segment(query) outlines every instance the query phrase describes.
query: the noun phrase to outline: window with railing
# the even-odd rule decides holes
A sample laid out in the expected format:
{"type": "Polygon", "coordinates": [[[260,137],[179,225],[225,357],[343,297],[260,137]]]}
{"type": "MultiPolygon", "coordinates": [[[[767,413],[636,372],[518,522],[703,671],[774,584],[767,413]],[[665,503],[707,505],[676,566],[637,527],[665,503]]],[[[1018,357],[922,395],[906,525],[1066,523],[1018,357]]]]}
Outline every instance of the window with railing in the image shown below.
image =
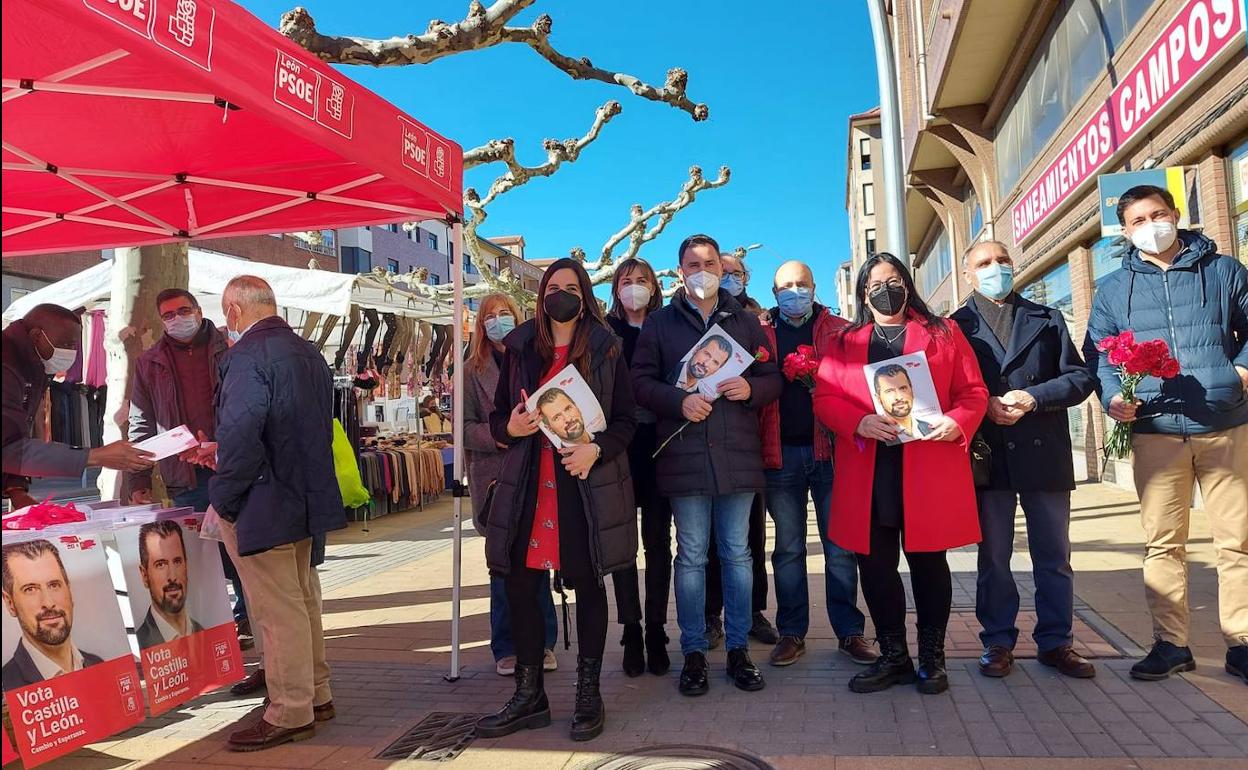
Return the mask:
{"type": "Polygon", "coordinates": [[[1002,119],[995,142],[999,190],[1005,198],[1019,181],[1023,172],[1049,143],[1068,116],[1078,105],[1095,82],[1106,73],[1113,56],[1155,0],[1062,0],[1060,5],[1002,119]]]}

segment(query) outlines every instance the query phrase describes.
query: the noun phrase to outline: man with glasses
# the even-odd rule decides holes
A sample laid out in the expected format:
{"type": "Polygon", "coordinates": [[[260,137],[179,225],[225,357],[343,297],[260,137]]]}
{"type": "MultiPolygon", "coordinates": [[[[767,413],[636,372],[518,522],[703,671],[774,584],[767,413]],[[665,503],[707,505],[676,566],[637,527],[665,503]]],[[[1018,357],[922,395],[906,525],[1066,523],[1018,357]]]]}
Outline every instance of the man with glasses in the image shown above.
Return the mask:
{"type": "Polygon", "coordinates": [[[82,329],[79,316],[66,308],[50,304],[40,304],[4,329],[0,357],[2,365],[2,424],[3,492],[15,510],[36,503],[28,491],[31,477],[81,477],[87,467],[102,467],[124,471],[136,471],[151,465],[150,455],[123,441],[96,448],[78,448],[59,442],[43,440],[41,431],[36,435],[36,421],[50,378],[71,368],[78,357],[82,329]]]}
{"type": "MultiPolygon", "coordinates": [[[[203,441],[214,440],[214,393],[218,377],[218,364],[227,347],[225,337],[211,321],[205,320],[196,298],[185,289],[171,288],[158,293],[156,304],[165,332],[156,344],[142,354],[137,362],[130,406],[129,435],[132,441],[141,441],[184,424],[203,441]]],[[[160,474],[175,507],[191,507],[200,513],[208,508],[208,483],[214,473],[209,468],[191,465],[175,455],[159,461],[160,474]]],[[[253,645],[243,591],[234,566],[222,547],[222,565],[235,591],[234,615],[241,646],[245,649],[253,645]]],[[[155,503],[152,496],[152,474],[151,467],[126,475],[131,504],[155,503]]]]}

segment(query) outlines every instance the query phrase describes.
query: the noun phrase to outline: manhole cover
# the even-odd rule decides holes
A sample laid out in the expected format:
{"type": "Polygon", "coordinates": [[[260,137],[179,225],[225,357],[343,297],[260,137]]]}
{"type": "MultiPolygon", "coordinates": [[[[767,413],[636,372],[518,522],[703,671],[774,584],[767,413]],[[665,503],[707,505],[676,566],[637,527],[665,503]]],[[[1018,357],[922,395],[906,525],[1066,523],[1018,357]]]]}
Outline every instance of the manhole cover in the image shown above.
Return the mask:
{"type": "Polygon", "coordinates": [[[774,770],[771,765],[756,757],[730,750],[712,747],[681,745],[667,745],[650,747],[591,761],[577,770],[774,770]]]}
{"type": "Polygon", "coordinates": [[[453,760],[466,749],[474,737],[475,725],[481,714],[450,712],[437,712],[429,715],[377,755],[377,759],[418,760],[441,762],[453,760]]]}

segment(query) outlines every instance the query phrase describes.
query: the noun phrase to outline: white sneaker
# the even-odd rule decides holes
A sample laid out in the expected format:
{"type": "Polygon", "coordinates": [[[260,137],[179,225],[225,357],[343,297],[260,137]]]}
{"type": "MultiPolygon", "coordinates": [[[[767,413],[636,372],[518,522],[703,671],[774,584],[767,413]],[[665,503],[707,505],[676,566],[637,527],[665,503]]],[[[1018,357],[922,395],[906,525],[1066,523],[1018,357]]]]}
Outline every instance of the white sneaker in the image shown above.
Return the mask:
{"type": "Polygon", "coordinates": [[[543,666],[544,671],[549,672],[557,670],[558,664],[553,649],[546,649],[544,653],[543,666]]]}
{"type": "Polygon", "coordinates": [[[513,676],[515,672],[516,660],[516,656],[505,656],[496,661],[496,673],[501,676],[513,676]]]}

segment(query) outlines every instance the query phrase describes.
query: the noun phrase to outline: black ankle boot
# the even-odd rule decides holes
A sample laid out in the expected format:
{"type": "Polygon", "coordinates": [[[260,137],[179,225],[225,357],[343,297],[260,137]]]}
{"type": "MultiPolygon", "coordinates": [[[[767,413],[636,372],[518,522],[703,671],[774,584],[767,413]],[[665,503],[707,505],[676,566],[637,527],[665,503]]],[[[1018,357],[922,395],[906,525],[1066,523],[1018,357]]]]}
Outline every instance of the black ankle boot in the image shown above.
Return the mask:
{"type": "Polygon", "coordinates": [[[533,729],[549,726],[551,722],[549,702],[544,691],[542,666],[517,664],[515,668],[515,694],[500,711],[477,720],[476,735],[483,738],[492,738],[505,736],[526,728],[533,729]]]}
{"type": "Polygon", "coordinates": [[[647,624],[645,634],[646,655],[648,662],[648,669],[652,674],[661,676],[666,674],[670,669],[671,664],[669,654],[666,646],[669,640],[662,624],[647,624]]]}
{"type": "Polygon", "coordinates": [[[880,650],[879,658],[864,671],[854,676],[848,685],[853,692],[866,693],[883,691],[896,684],[912,684],[915,680],[915,672],[904,634],[883,635],[878,639],[880,650]]]}
{"type": "Polygon", "coordinates": [[[602,659],[578,657],[577,672],[578,676],[575,709],[571,725],[571,738],[575,741],[586,741],[596,737],[602,733],[605,722],[605,710],[599,689],[602,659]]]}
{"type": "Polygon", "coordinates": [[[623,669],[628,677],[637,677],[644,673],[646,666],[644,651],[644,641],[641,626],[637,623],[630,623],[625,625],[621,644],[624,648],[623,659],[623,669]]]}
{"type": "Polygon", "coordinates": [[[919,626],[918,631],[918,654],[917,689],[921,694],[936,694],[946,691],[949,686],[945,663],[945,629],[919,626]]]}

